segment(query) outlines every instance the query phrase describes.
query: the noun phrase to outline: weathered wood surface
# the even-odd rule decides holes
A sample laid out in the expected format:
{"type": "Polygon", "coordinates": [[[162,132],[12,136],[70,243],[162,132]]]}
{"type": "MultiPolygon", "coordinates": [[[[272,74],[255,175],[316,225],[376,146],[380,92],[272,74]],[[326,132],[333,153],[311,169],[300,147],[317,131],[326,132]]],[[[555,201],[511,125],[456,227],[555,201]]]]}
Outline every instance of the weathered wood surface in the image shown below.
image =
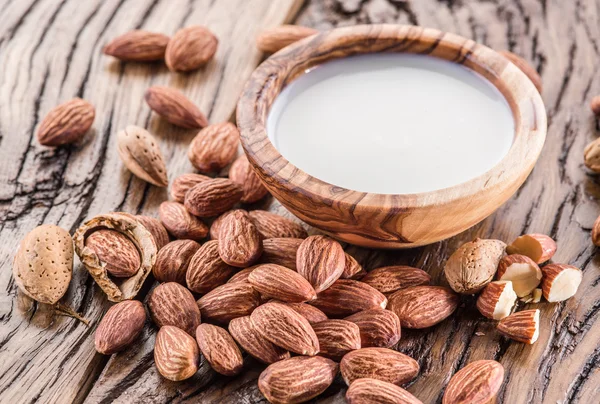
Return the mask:
{"type": "MultiPolygon", "coordinates": [[[[93,352],[92,333],[108,302],[79,267],[67,300],[93,321],[90,329],[70,319],[50,320],[17,293],[10,272],[13,251],[24,234],[39,223],[55,223],[72,230],[85,218],[100,212],[120,209],[153,213],[166,193],[133,178],[120,166],[113,141],[117,129],[129,123],[147,124],[159,137],[172,174],[190,170],[184,147],[194,133],[176,130],[150,115],[140,96],[150,83],[168,83],[184,90],[216,121],[230,116],[222,98],[231,96],[243,73],[259,57],[245,41],[249,36],[241,16],[253,15],[271,21],[285,17],[275,10],[265,13],[256,5],[283,1],[240,1],[249,7],[219,9],[236,23],[217,34],[223,42],[248,50],[247,59],[228,66],[216,82],[206,80],[218,67],[188,76],[172,76],[161,65],[120,65],[100,55],[100,47],[112,36],[135,26],[171,33],[180,25],[220,20],[226,16],[204,13],[209,1],[49,1],[0,0],[0,62],[0,169],[0,285],[5,292],[0,295],[0,402],[65,402],[78,401],[99,402],[265,402],[255,384],[262,367],[247,358],[247,371],[237,378],[218,377],[206,364],[194,378],[182,383],[165,382],[156,374],[151,350],[155,329],[148,325],[139,346],[106,360],[93,352]],[[40,118],[50,107],[76,94],[92,100],[99,110],[93,131],[80,146],[55,150],[41,148],[32,137],[40,118]]],[[[600,78],[596,73],[600,60],[600,0],[414,0],[409,3],[396,0],[309,0],[296,22],[322,29],[348,24],[385,22],[412,23],[454,32],[499,49],[510,49],[531,61],[545,80],[543,95],[549,117],[548,137],[542,156],[529,180],[511,200],[486,221],[453,239],[415,250],[395,252],[347,248],[367,269],[390,263],[407,263],[425,268],[440,283],[443,261],[463,242],[477,236],[509,240],[526,231],[549,233],[560,245],[555,260],[581,266],[585,278],[576,297],[562,304],[539,304],[542,314],[540,339],[533,347],[508,341],[495,334],[493,323],[478,315],[470,298],[450,319],[428,331],[405,331],[398,349],[418,359],[422,373],[408,389],[425,403],[440,402],[443,388],[453,373],[472,360],[494,358],[504,364],[507,376],[498,403],[598,403],[600,395],[600,262],[589,239],[589,230],[600,209],[600,180],[583,170],[582,151],[586,143],[599,135],[587,105],[592,95],[600,94],[600,78]]],[[[317,402],[343,402],[344,385],[340,378],[317,402]]],[[[219,58],[228,57],[224,47],[220,47],[219,58]]],[[[218,0],[211,7],[232,1],[218,0]]],[[[276,202],[270,208],[280,210],[276,202]]]]}

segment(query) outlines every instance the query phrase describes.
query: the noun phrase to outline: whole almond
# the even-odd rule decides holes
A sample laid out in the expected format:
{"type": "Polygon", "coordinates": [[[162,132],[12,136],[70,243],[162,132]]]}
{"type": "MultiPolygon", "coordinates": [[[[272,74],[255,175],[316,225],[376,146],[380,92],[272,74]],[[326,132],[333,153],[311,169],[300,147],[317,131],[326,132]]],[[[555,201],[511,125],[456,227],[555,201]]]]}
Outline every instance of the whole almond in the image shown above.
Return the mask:
{"type": "Polygon", "coordinates": [[[497,330],[503,335],[511,339],[528,344],[532,344],[536,342],[539,336],[539,320],[540,312],[539,308],[534,310],[525,310],[514,313],[500,320],[497,326],[497,330]]]}
{"type": "Polygon", "coordinates": [[[227,179],[223,178],[214,178],[216,179],[207,180],[196,185],[187,192],[185,198],[184,205],[189,212],[194,215],[200,217],[208,217],[218,215],[232,208],[241,199],[242,191],[238,185],[227,179]]]}
{"type": "Polygon", "coordinates": [[[249,274],[248,281],[263,297],[277,299],[286,302],[293,302],[298,303],[312,300],[316,298],[316,293],[308,281],[296,272],[282,266],[274,264],[263,264],[258,266],[249,274]]]}
{"type": "Polygon", "coordinates": [[[170,191],[170,195],[172,199],[176,202],[183,203],[185,199],[185,195],[189,189],[201,182],[212,178],[201,174],[191,173],[187,173],[181,175],[175,179],[171,185],[170,191]]]}
{"type": "Polygon", "coordinates": [[[362,279],[367,273],[362,266],[354,257],[347,253],[345,253],[345,263],[344,270],[340,278],[343,279],[362,279]]]}
{"type": "Polygon", "coordinates": [[[193,376],[197,371],[200,358],[197,341],[184,331],[174,326],[164,326],[159,329],[156,338],[154,350],[154,358],[156,366],[160,374],[169,380],[175,381],[179,381],[187,379],[193,376]]]}
{"type": "Polygon", "coordinates": [[[233,376],[241,372],[243,365],[243,359],[240,351],[236,343],[228,332],[224,328],[209,324],[202,324],[197,327],[196,333],[196,337],[200,350],[211,366],[216,372],[228,376],[233,376]]]}
{"type": "Polygon", "coordinates": [[[131,344],[142,333],[146,318],[146,313],[142,303],[134,300],[127,300],[111,306],[100,322],[95,332],[95,338],[94,340],[96,351],[102,354],[109,355],[121,351],[131,344]]]}
{"type": "Polygon", "coordinates": [[[361,343],[360,332],[357,325],[345,320],[334,319],[323,321],[312,325],[314,331],[318,338],[320,350],[319,355],[338,361],[347,353],[352,350],[361,349],[361,343]]]}
{"type": "Polygon", "coordinates": [[[408,266],[400,265],[395,266],[387,266],[374,269],[362,278],[361,281],[366,283],[373,287],[382,293],[392,293],[398,290],[414,286],[429,285],[431,281],[431,277],[424,271],[420,269],[408,266]]]}
{"type": "Polygon", "coordinates": [[[248,267],[258,260],[262,252],[262,243],[260,235],[246,212],[242,210],[236,210],[226,217],[223,221],[219,230],[218,247],[219,255],[223,261],[232,266],[243,268],[248,267]]]}
{"type": "Polygon", "coordinates": [[[448,288],[436,286],[416,286],[409,288],[400,290],[390,295],[389,300],[388,309],[392,311],[399,317],[402,327],[417,329],[427,328],[439,323],[452,314],[458,306],[459,300],[458,296],[448,288]]]}
{"type": "Polygon", "coordinates": [[[176,282],[182,285],[186,286],[186,273],[192,257],[200,247],[200,244],[192,240],[175,240],[164,247],[158,252],[156,262],[152,269],[153,274],[156,280],[160,282],[176,282]]]}
{"type": "Polygon", "coordinates": [[[258,49],[266,53],[274,53],[291,44],[306,37],[316,34],[318,31],[312,28],[295,25],[281,25],[276,27],[265,30],[261,32],[256,41],[258,49]]]}
{"type": "Polygon", "coordinates": [[[193,336],[197,327],[201,321],[200,311],[191,292],[181,285],[174,282],[169,282],[161,284],[151,291],[148,301],[148,308],[153,320],[158,327],[169,325],[175,326],[193,336]]]}
{"type": "Polygon", "coordinates": [[[346,401],[350,404],[363,404],[367,403],[390,404],[424,404],[407,391],[396,385],[383,381],[370,378],[361,378],[353,381],[346,392],[346,401]]]}
{"type": "Polygon", "coordinates": [[[309,303],[322,311],[328,316],[333,317],[345,317],[363,310],[380,308],[381,309],[386,308],[387,302],[387,298],[378,291],[365,283],[353,280],[340,279],[327,289],[317,295],[317,299],[309,303]]]}
{"type": "Polygon", "coordinates": [[[190,144],[188,150],[188,157],[193,166],[203,173],[214,172],[221,170],[232,162],[237,152],[237,148],[239,140],[239,132],[236,126],[229,122],[224,122],[210,125],[201,130],[194,138],[190,144]]]}
{"type": "Polygon", "coordinates": [[[243,190],[243,195],[241,199],[241,203],[251,203],[256,202],[268,194],[268,191],[263,184],[252,168],[246,156],[241,154],[232,164],[229,171],[229,178],[234,182],[241,186],[243,190]]]}
{"type": "Polygon", "coordinates": [[[37,137],[40,144],[48,146],[58,146],[73,143],[80,139],[89,129],[93,123],[95,116],[95,109],[93,105],[83,99],[75,98],[52,108],[43,119],[37,131],[37,137]]]}
{"type": "Polygon", "coordinates": [[[103,49],[103,53],[124,61],[143,62],[163,60],[166,48],[169,41],[169,37],[163,34],[139,30],[133,30],[115,38],[106,45],[103,49]]]}
{"type": "Polygon", "coordinates": [[[223,262],[218,253],[218,241],[211,240],[202,245],[196,252],[191,259],[187,269],[186,278],[187,287],[192,291],[198,293],[205,293],[209,292],[218,286],[225,284],[235,271],[235,268],[223,262]]]}
{"type": "Polygon", "coordinates": [[[227,283],[216,288],[201,297],[197,302],[201,312],[203,319],[225,324],[235,318],[250,315],[261,303],[259,294],[248,282],[235,282],[233,283],[227,283]]]}
{"type": "Polygon", "coordinates": [[[531,81],[534,85],[540,94],[542,91],[542,81],[540,76],[536,70],[523,58],[507,50],[499,51],[499,53],[505,57],[511,62],[519,68],[531,81]]]}
{"type": "Polygon", "coordinates": [[[270,263],[280,265],[295,271],[296,269],[296,254],[299,247],[303,240],[299,238],[273,238],[269,239],[262,240],[263,252],[260,258],[260,262],[265,263],[270,263]]]}
{"type": "Polygon", "coordinates": [[[283,304],[275,302],[269,302],[258,307],[251,313],[251,319],[257,331],[265,338],[274,344],[287,350],[298,354],[311,356],[316,355],[319,351],[319,344],[318,339],[309,322],[305,318],[289,307],[283,304]]]}
{"type": "Polygon", "coordinates": [[[308,320],[308,322],[312,325],[328,319],[327,315],[317,308],[306,303],[300,303],[280,302],[291,308],[299,314],[308,320]]]}
{"type": "Polygon", "coordinates": [[[345,265],[345,254],[343,249],[338,242],[326,236],[316,235],[305,239],[298,248],[296,265],[298,273],[305,277],[311,284],[317,293],[321,292],[328,288],[342,275],[345,265]]]}
{"type": "Polygon", "coordinates": [[[161,203],[159,210],[159,216],[163,225],[172,236],[179,239],[189,239],[198,241],[204,238],[208,235],[208,226],[198,218],[190,214],[182,203],[166,201],[161,203]]]}
{"type": "Polygon", "coordinates": [[[236,212],[240,211],[246,214],[249,213],[245,210],[241,209],[233,209],[222,214],[215,219],[212,224],[211,223],[209,234],[210,232],[210,238],[213,240],[218,240],[219,236],[219,232],[222,224],[226,217],[236,212]]]}
{"type": "Polygon", "coordinates": [[[180,92],[172,88],[163,86],[152,86],[146,92],[144,98],[151,109],[166,120],[174,125],[189,129],[201,128],[207,126],[208,122],[206,118],[199,108],[180,92]]]}
{"type": "Polygon", "coordinates": [[[133,125],[129,125],[125,129],[118,132],[117,139],[118,152],[125,166],[137,177],[145,181],[160,187],[166,187],[168,182],[166,166],[161,152],[158,143],[150,133],[144,129],[133,125]]]}
{"type": "Polygon", "coordinates": [[[351,385],[354,380],[362,378],[371,378],[399,385],[406,383],[413,379],[419,373],[419,366],[417,362],[409,356],[393,350],[385,348],[370,347],[356,350],[350,352],[343,357],[340,363],[340,370],[343,378],[347,385],[351,385]]]}
{"type": "Polygon", "coordinates": [[[361,347],[379,347],[390,348],[396,344],[401,339],[401,325],[398,316],[393,312],[389,310],[379,309],[369,309],[354,314],[344,319],[357,325],[360,331],[361,347]]]}
{"type": "Polygon", "coordinates": [[[138,250],[134,243],[126,236],[118,231],[106,229],[93,231],[85,240],[85,246],[93,250],[97,255],[101,262],[105,264],[106,271],[112,276],[121,278],[134,276],[139,269],[141,264],[140,257],[138,250]]]}
{"type": "Polygon", "coordinates": [[[300,224],[276,214],[262,210],[253,210],[248,213],[256,226],[263,239],[276,238],[299,238],[303,239],[307,237],[307,232],[300,224]]]}
{"type": "Polygon", "coordinates": [[[228,327],[230,334],[245,351],[252,356],[263,363],[270,364],[290,357],[290,353],[272,343],[265,338],[257,331],[252,322],[250,316],[245,316],[232,319],[228,327]]]}
{"type": "Polygon", "coordinates": [[[227,282],[228,283],[241,282],[248,282],[248,280],[250,273],[259,265],[254,265],[256,266],[249,267],[242,270],[234,274],[227,282]]]}
{"type": "Polygon", "coordinates": [[[159,220],[153,217],[140,215],[138,215],[134,218],[145,227],[152,235],[158,250],[162,249],[166,245],[170,242],[169,237],[167,231],[159,220]]]}
{"type": "Polygon", "coordinates": [[[190,26],[177,31],[173,36],[168,43],[165,55],[165,59],[167,66],[171,71],[178,72],[185,72],[194,70],[204,65],[213,58],[218,46],[218,40],[214,34],[206,28],[201,26],[190,26]]]}
{"type": "Polygon", "coordinates": [[[492,360],[480,360],[471,363],[460,370],[452,377],[445,390],[442,403],[445,404],[483,404],[493,402],[503,382],[504,376],[504,367],[499,363],[492,360]]]}
{"type": "Polygon", "coordinates": [[[300,403],[305,402],[317,396],[323,392],[333,383],[338,371],[338,365],[330,359],[316,356],[312,357],[299,356],[291,358],[271,364],[260,374],[258,381],[258,388],[268,401],[275,404],[294,403],[300,403]]]}

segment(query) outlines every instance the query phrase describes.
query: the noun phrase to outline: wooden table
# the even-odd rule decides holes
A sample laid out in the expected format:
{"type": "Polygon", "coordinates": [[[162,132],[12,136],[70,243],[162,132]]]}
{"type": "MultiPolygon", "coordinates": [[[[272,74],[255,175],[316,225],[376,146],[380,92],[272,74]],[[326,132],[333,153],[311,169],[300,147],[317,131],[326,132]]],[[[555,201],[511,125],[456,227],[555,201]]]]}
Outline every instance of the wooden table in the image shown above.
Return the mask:
{"type": "MultiPolygon", "coordinates": [[[[110,358],[94,353],[93,332],[109,303],[78,263],[66,300],[92,321],[89,328],[70,318],[53,318],[45,307],[37,306],[18,292],[11,275],[12,257],[20,239],[35,226],[52,222],[72,231],[85,219],[99,213],[115,210],[155,214],[159,203],[167,197],[166,190],[152,187],[130,175],[119,162],[115,142],[116,131],[129,123],[147,127],[159,137],[171,177],[191,170],[185,149],[195,132],[176,129],[151,115],[141,96],[151,84],[171,85],[184,91],[216,122],[230,118],[240,86],[262,56],[253,47],[253,37],[261,28],[276,25],[292,17],[300,0],[269,0],[0,0],[0,266],[0,393],[0,402],[202,402],[251,403],[264,401],[255,383],[263,367],[247,357],[245,373],[232,379],[216,375],[205,362],[195,378],[179,383],[167,382],[158,375],[153,363],[154,327],[148,324],[138,345],[110,358]],[[196,23],[208,25],[221,40],[217,59],[205,69],[189,75],[173,75],[162,65],[120,64],[101,54],[101,47],[114,36],[137,27],[171,34],[179,27],[196,23]],[[53,149],[40,146],[33,136],[41,118],[52,106],[76,95],[87,99],[98,108],[92,132],[77,146],[53,149]]],[[[596,138],[597,125],[588,108],[589,99],[600,92],[600,0],[412,0],[310,0],[300,12],[296,23],[322,29],[360,23],[393,23],[416,24],[454,32],[499,49],[509,49],[529,59],[542,75],[549,122],[547,143],[534,172],[517,194],[489,219],[453,239],[410,251],[378,251],[347,247],[367,269],[388,264],[409,264],[427,269],[437,283],[443,283],[442,264],[460,244],[477,236],[510,240],[526,231],[548,233],[559,242],[555,261],[575,264],[584,270],[584,280],[576,297],[564,303],[529,305],[541,309],[541,336],[532,347],[498,337],[493,324],[477,314],[473,298],[466,298],[458,311],[448,320],[427,331],[404,331],[398,349],[420,361],[421,373],[408,389],[425,403],[440,402],[443,388],[454,372],[475,359],[496,359],[505,366],[506,376],[498,403],[596,403],[600,401],[600,263],[588,233],[600,209],[600,181],[584,169],[581,153],[586,143],[596,138]]],[[[345,387],[340,378],[316,402],[343,402],[345,387]]],[[[283,213],[276,201],[268,200],[262,206],[283,213]]]]}

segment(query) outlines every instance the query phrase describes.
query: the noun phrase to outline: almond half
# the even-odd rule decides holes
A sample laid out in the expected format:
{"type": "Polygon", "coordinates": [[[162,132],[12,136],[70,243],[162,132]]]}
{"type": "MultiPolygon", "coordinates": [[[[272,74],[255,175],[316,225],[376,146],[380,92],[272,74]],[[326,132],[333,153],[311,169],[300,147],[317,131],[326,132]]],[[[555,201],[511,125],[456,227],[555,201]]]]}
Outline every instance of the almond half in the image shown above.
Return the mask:
{"type": "Polygon", "coordinates": [[[511,281],[495,281],[489,283],[483,290],[478,299],[476,305],[481,314],[488,318],[496,320],[501,320],[509,315],[516,302],[517,296],[513,289],[511,281]]]}
{"type": "Polygon", "coordinates": [[[523,297],[528,295],[540,284],[542,277],[542,273],[538,265],[530,258],[526,256],[518,254],[513,254],[502,258],[498,266],[497,276],[498,280],[512,281],[512,285],[515,292],[518,297],[523,297]]]}
{"type": "Polygon", "coordinates": [[[497,326],[497,329],[500,333],[509,338],[523,343],[532,344],[537,341],[539,334],[539,321],[540,311],[537,309],[533,310],[526,310],[515,313],[501,320],[497,326]]]}
{"type": "Polygon", "coordinates": [[[480,360],[471,363],[460,370],[452,377],[445,390],[442,403],[445,404],[484,404],[493,402],[504,380],[504,368],[500,363],[492,360],[480,360]]]}
{"type": "Polygon", "coordinates": [[[526,234],[515,239],[506,249],[508,254],[517,254],[524,255],[530,258],[538,264],[545,262],[551,259],[557,250],[557,246],[554,240],[549,236],[541,234],[526,234]]]}
{"type": "Polygon", "coordinates": [[[564,264],[550,264],[540,268],[543,274],[542,285],[542,290],[544,298],[549,302],[558,302],[566,300],[575,295],[582,280],[583,274],[581,270],[573,266],[564,264]]]}

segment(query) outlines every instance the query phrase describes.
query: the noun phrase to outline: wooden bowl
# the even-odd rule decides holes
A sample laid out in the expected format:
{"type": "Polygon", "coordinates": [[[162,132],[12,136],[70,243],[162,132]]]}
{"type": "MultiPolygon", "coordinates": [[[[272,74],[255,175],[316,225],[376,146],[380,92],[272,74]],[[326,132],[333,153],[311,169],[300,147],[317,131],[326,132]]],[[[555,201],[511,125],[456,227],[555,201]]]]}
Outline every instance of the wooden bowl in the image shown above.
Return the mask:
{"type": "Polygon", "coordinates": [[[456,35],[414,26],[388,25],[366,25],[335,29],[312,36],[287,47],[269,58],[256,69],[248,81],[237,107],[237,122],[240,130],[242,146],[256,172],[269,190],[288,210],[307,223],[340,240],[362,246],[380,248],[405,248],[425,245],[456,235],[486,218],[515,193],[531,172],[544,144],[547,126],[545,109],[541,97],[529,79],[518,68],[492,49],[456,35]],[[330,184],[309,175],[293,165],[278,152],[267,136],[266,123],[271,105],[284,87],[308,69],[328,61],[353,55],[376,52],[400,52],[426,54],[461,64],[485,77],[504,95],[512,111],[515,123],[515,138],[510,150],[500,162],[487,172],[464,183],[440,190],[422,193],[389,195],[354,191],[330,184]]]}

